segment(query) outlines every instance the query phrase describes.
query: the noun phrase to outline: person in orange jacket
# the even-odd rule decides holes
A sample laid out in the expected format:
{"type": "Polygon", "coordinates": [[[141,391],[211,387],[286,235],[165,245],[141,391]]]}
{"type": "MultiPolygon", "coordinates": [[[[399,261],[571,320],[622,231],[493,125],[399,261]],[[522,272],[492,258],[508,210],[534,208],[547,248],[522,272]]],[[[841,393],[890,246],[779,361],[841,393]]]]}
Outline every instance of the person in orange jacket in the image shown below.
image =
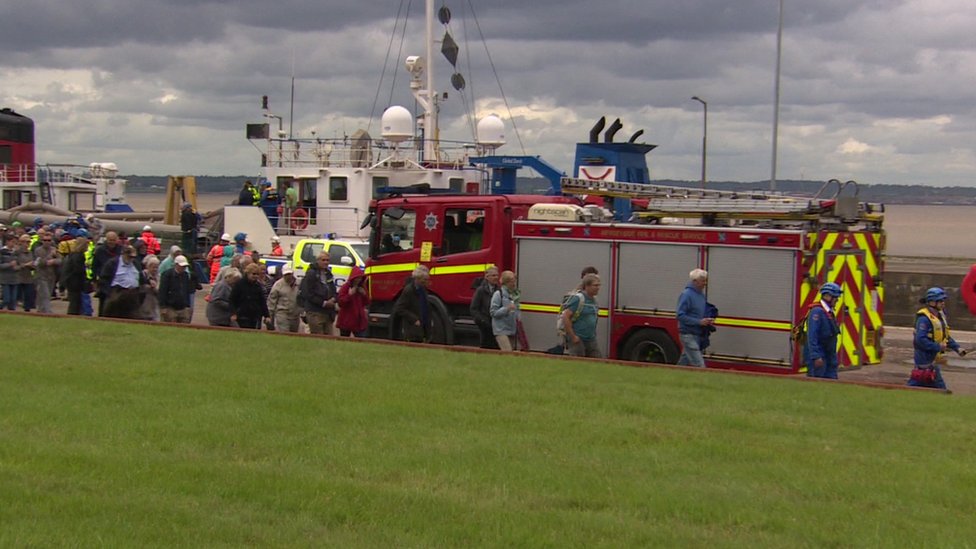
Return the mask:
{"type": "Polygon", "coordinates": [[[284,255],[280,242],[280,237],[274,235],[271,239],[272,250],[270,255],[277,257],[283,257],[284,255]]]}
{"type": "Polygon", "coordinates": [[[210,268],[210,284],[214,284],[217,276],[222,266],[221,261],[224,255],[225,248],[230,242],[230,236],[228,233],[224,233],[220,238],[219,242],[215,244],[209,251],[206,257],[206,259],[210,268]]]}
{"type": "Polygon", "coordinates": [[[146,254],[156,255],[158,256],[161,250],[161,244],[158,238],[154,234],[150,225],[144,225],[142,233],[140,237],[146,244],[146,254]]]}

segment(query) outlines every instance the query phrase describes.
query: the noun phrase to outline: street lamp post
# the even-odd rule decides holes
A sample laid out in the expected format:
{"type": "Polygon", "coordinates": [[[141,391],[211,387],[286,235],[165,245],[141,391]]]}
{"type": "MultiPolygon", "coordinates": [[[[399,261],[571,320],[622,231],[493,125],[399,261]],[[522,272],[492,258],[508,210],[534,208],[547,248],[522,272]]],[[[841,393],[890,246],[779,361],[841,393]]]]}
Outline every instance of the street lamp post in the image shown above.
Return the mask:
{"type": "Polygon", "coordinates": [[[703,106],[703,129],[702,150],[701,173],[701,188],[704,189],[706,184],[707,151],[708,116],[708,105],[706,101],[694,95],[691,99],[695,101],[700,102],[703,106]]]}

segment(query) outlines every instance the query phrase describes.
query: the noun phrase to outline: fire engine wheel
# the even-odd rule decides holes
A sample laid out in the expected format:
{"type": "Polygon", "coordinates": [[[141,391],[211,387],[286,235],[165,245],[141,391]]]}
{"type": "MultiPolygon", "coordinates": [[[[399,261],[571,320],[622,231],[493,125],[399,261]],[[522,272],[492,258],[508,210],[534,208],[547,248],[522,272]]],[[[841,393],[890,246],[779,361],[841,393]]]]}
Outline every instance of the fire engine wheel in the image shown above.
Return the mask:
{"type": "Polygon", "coordinates": [[[646,328],[635,332],[626,340],[621,353],[621,358],[628,361],[661,363],[666,364],[675,364],[679,357],[679,349],[673,340],[662,330],[646,328]]]}
{"type": "Polygon", "coordinates": [[[439,344],[450,345],[454,345],[454,333],[452,320],[444,303],[437,296],[429,295],[430,311],[432,315],[433,327],[431,338],[431,342],[439,344]]]}
{"type": "MultiPolygon", "coordinates": [[[[445,305],[437,296],[428,296],[433,325],[430,343],[449,345],[454,345],[454,336],[453,323],[445,305]]],[[[390,339],[401,341],[405,339],[404,336],[402,318],[395,316],[391,322],[389,335],[390,339]]]]}

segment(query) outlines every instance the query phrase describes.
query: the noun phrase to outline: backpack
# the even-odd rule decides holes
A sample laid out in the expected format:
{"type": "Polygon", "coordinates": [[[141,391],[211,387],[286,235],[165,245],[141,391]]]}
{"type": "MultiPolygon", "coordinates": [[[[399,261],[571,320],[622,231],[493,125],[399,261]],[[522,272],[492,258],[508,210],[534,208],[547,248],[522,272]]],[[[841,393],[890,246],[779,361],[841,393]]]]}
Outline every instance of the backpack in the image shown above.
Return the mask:
{"type": "Polygon", "coordinates": [[[815,308],[823,308],[819,303],[815,303],[807,308],[800,323],[794,326],[791,332],[791,338],[800,349],[804,349],[806,346],[808,337],[807,324],[810,311],[815,308]]]}
{"type": "Polygon", "coordinates": [[[557,334],[560,338],[564,338],[566,333],[563,312],[566,308],[569,299],[574,296],[579,296],[578,304],[571,316],[571,322],[575,322],[581,314],[585,303],[585,297],[582,292],[578,290],[575,290],[563,296],[562,301],[556,323],[556,328],[557,334]]]}

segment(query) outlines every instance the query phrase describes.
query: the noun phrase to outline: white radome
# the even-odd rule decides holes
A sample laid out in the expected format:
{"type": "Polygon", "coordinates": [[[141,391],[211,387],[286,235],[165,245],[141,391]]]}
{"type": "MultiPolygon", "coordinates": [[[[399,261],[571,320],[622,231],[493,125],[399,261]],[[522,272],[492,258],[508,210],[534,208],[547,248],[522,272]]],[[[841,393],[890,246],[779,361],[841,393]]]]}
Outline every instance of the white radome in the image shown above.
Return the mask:
{"type": "Polygon", "coordinates": [[[496,115],[492,114],[483,118],[478,122],[477,131],[478,144],[490,147],[498,147],[506,143],[505,136],[505,126],[503,121],[496,115]]]}
{"type": "Polygon", "coordinates": [[[401,142],[414,137],[413,124],[413,117],[407,109],[401,106],[392,106],[384,111],[381,121],[382,129],[382,137],[394,143],[401,142]]]}

